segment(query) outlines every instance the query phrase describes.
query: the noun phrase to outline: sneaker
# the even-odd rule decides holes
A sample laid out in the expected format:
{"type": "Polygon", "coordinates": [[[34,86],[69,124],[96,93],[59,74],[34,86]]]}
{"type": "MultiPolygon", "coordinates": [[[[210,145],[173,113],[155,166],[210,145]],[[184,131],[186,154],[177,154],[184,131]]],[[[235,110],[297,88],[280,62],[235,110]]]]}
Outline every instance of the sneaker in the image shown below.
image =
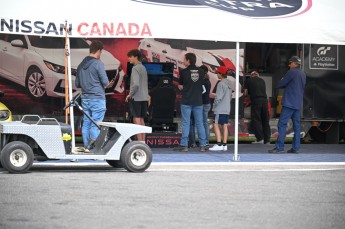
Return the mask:
{"type": "Polygon", "coordinates": [[[268,153],[274,153],[279,154],[280,153],[284,153],[284,149],[281,149],[275,148],[271,150],[268,150],[268,153]]]}
{"type": "Polygon", "coordinates": [[[206,147],[205,146],[201,146],[200,148],[200,152],[206,152],[206,147]]]}
{"type": "Polygon", "coordinates": [[[253,144],[264,144],[264,140],[259,140],[261,141],[255,141],[251,143],[253,144]]]}
{"type": "Polygon", "coordinates": [[[175,146],[174,151],[184,152],[188,152],[188,147],[186,146],[182,146],[180,145],[176,147],[175,146]]]}
{"type": "Polygon", "coordinates": [[[94,144],[96,140],[97,139],[90,139],[87,146],[84,148],[90,150],[93,148],[94,148],[94,144]]]}
{"type": "Polygon", "coordinates": [[[292,148],[286,152],[289,153],[293,153],[297,154],[298,152],[299,151],[292,148]]]}
{"type": "Polygon", "coordinates": [[[228,148],[227,145],[223,145],[223,151],[227,151],[228,148]]]}
{"type": "Polygon", "coordinates": [[[198,146],[196,144],[192,144],[191,143],[190,148],[196,148],[198,146]]]}
{"type": "Polygon", "coordinates": [[[220,145],[222,146],[220,146],[216,144],[212,147],[208,149],[212,151],[224,151],[224,146],[220,145]]]}
{"type": "Polygon", "coordinates": [[[208,150],[209,150],[210,146],[208,143],[206,146],[205,144],[205,149],[208,150]]]}

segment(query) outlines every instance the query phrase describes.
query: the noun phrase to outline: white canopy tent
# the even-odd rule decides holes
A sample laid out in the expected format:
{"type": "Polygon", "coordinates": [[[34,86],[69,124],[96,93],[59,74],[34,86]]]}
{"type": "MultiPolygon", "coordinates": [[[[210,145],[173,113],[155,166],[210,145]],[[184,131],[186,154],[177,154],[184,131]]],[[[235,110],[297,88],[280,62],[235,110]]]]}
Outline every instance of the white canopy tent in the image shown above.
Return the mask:
{"type": "MultiPolygon", "coordinates": [[[[126,0],[112,1],[100,0],[93,2],[77,0],[70,1],[66,0],[53,1],[33,0],[29,1],[23,0],[10,1],[6,0],[0,0],[1,4],[0,13],[1,20],[0,27],[0,33],[15,33],[45,36],[64,36],[64,26],[66,20],[70,28],[69,37],[128,38],[161,38],[224,41],[237,42],[236,76],[239,76],[239,42],[324,44],[345,45],[345,27],[343,23],[345,16],[343,12],[344,1],[340,0],[279,0],[275,1],[269,0],[252,0],[242,1],[220,0],[185,0],[181,1],[175,0],[150,1],[146,0],[126,0]]],[[[236,114],[235,123],[235,147],[234,160],[238,160],[238,94],[235,109],[236,114]]],[[[237,88],[236,93],[238,93],[239,77],[237,77],[237,88]]]]}

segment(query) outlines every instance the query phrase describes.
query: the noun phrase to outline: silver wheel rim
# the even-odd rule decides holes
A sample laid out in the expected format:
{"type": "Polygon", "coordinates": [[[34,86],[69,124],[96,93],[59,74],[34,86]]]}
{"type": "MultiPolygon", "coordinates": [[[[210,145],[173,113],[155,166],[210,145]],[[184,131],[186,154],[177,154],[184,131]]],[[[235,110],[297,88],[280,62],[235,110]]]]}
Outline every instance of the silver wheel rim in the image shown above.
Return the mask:
{"type": "Polygon", "coordinates": [[[35,97],[41,97],[45,94],[46,90],[46,86],[44,78],[42,74],[38,72],[33,72],[33,73],[29,75],[28,82],[28,88],[31,94],[35,97]]]}
{"type": "Polygon", "coordinates": [[[10,155],[10,162],[13,166],[18,167],[24,166],[27,161],[28,160],[27,155],[24,150],[19,149],[15,149],[10,155]]]}
{"type": "Polygon", "coordinates": [[[147,159],[147,156],[144,150],[140,149],[138,149],[134,150],[131,154],[131,162],[136,166],[140,166],[144,165],[147,159]]]}

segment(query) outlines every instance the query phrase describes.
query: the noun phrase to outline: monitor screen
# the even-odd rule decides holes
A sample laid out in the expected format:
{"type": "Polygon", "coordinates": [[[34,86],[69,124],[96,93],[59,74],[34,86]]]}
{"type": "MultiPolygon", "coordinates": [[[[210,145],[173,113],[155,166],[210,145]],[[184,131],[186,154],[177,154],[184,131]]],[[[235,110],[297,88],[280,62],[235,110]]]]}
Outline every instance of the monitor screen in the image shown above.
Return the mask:
{"type": "MultiPolygon", "coordinates": [[[[165,77],[172,79],[173,79],[174,64],[172,63],[164,62],[145,62],[141,63],[143,64],[147,71],[148,75],[148,88],[151,89],[158,85],[158,81],[159,83],[160,78],[165,77]]],[[[127,65],[127,75],[130,77],[133,65],[128,62],[127,65]]]]}

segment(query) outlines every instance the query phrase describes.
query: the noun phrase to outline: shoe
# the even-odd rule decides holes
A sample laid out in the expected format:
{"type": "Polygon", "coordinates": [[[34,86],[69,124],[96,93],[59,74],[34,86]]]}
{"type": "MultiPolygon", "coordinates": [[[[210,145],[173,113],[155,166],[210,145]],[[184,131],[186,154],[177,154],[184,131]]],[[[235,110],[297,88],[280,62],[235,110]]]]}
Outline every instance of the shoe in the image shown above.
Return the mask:
{"type": "Polygon", "coordinates": [[[206,147],[205,146],[201,146],[200,148],[200,152],[206,152],[206,147]]]}
{"type": "Polygon", "coordinates": [[[190,148],[196,148],[198,146],[196,144],[192,144],[191,143],[190,148]]]}
{"type": "Polygon", "coordinates": [[[175,146],[174,151],[184,152],[188,152],[188,147],[186,146],[180,146],[182,145],[176,147],[175,146]]]}
{"type": "Polygon", "coordinates": [[[205,149],[208,150],[209,150],[210,146],[208,143],[206,146],[205,144],[205,149]]]}
{"type": "Polygon", "coordinates": [[[93,148],[94,148],[94,144],[96,140],[97,139],[90,139],[87,146],[84,148],[90,150],[93,148]]]}
{"type": "Polygon", "coordinates": [[[293,153],[297,154],[298,152],[299,151],[292,148],[286,152],[289,153],[293,153]]]}
{"type": "Polygon", "coordinates": [[[259,140],[261,141],[255,141],[251,143],[253,144],[264,144],[264,140],[259,140]]]}
{"type": "Polygon", "coordinates": [[[212,147],[208,149],[211,151],[224,151],[224,146],[220,145],[222,146],[220,146],[216,144],[212,147]]]}
{"type": "Polygon", "coordinates": [[[223,151],[227,151],[228,148],[227,145],[223,145],[223,151]]]}
{"type": "Polygon", "coordinates": [[[271,150],[268,150],[268,153],[276,153],[274,154],[284,153],[284,149],[281,149],[275,148],[271,150]]]}

